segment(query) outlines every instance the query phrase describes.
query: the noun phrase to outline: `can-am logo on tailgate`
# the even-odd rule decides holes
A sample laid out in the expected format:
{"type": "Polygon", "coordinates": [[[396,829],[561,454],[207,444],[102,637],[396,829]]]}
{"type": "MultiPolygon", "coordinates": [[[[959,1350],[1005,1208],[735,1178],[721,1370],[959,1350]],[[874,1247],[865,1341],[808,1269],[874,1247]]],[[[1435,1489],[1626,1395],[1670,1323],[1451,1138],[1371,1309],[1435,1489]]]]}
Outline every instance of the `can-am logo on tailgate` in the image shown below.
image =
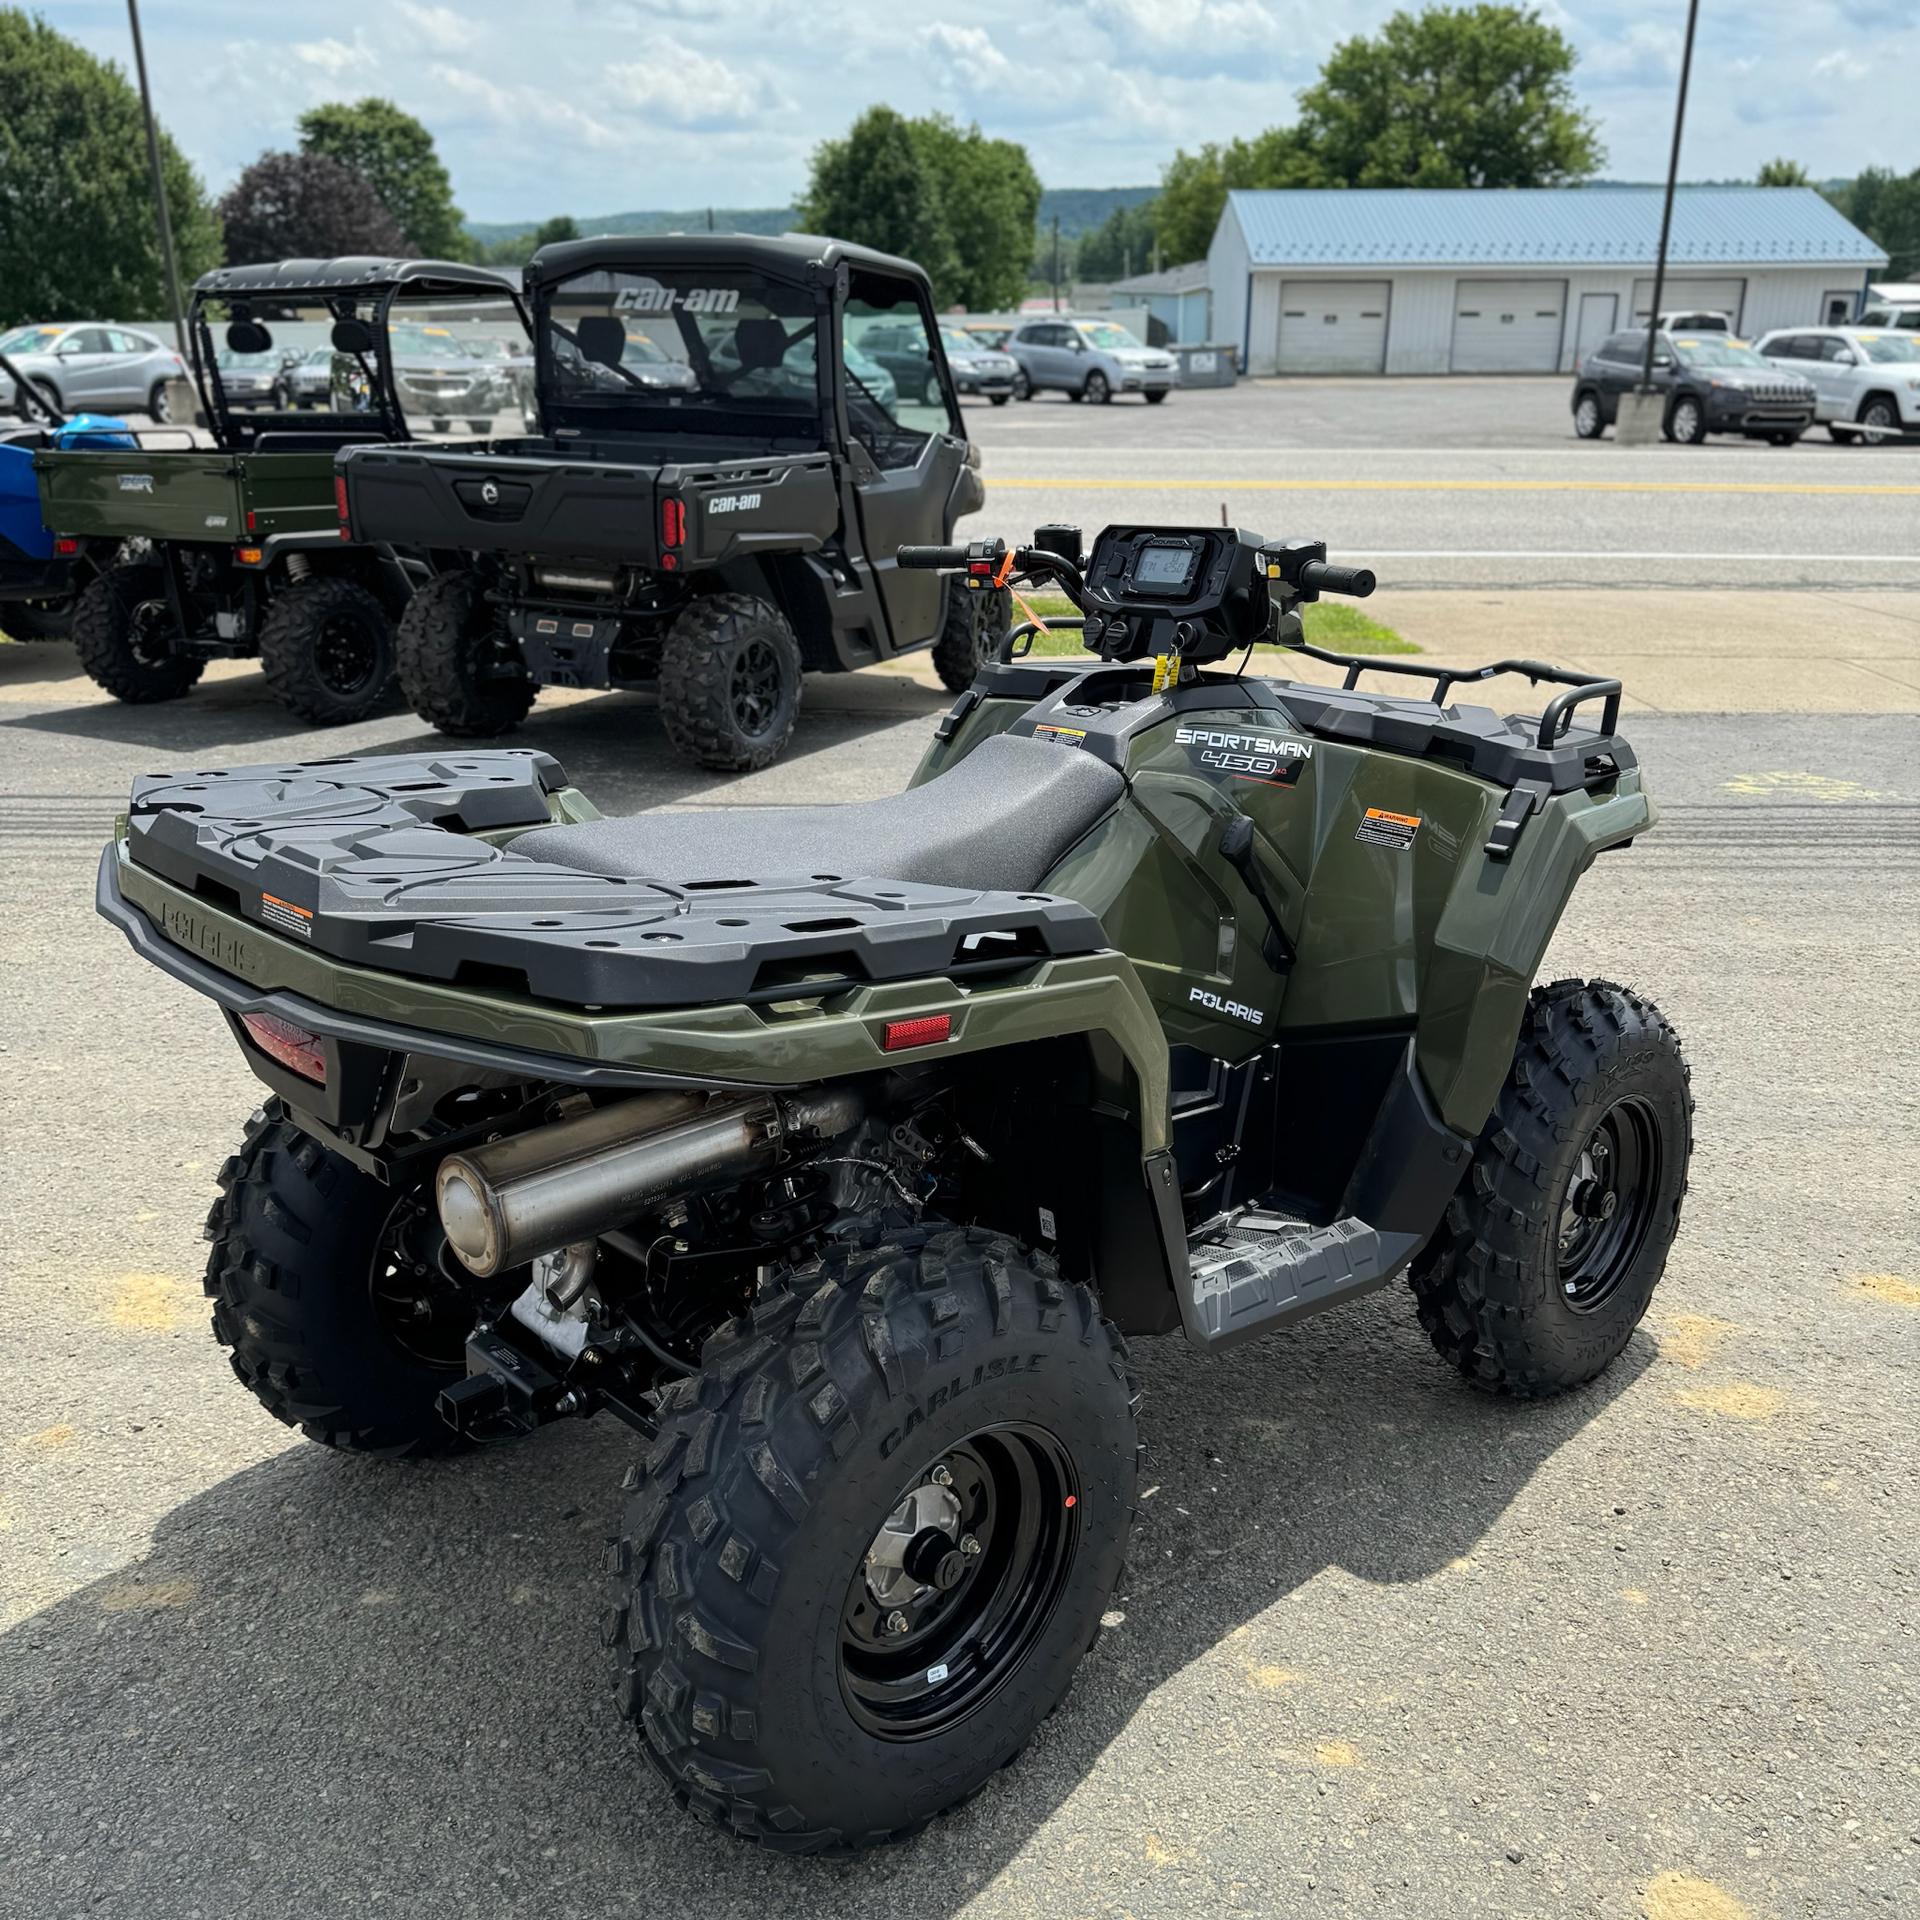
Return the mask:
{"type": "Polygon", "coordinates": [[[691,313],[730,314],[736,310],[740,296],[737,288],[695,288],[677,290],[659,286],[624,289],[615,296],[614,308],[617,313],[666,313],[676,311],[691,313]]]}
{"type": "Polygon", "coordinates": [[[708,515],[719,515],[751,510],[760,507],[762,497],[759,492],[710,498],[705,504],[708,515]]]}

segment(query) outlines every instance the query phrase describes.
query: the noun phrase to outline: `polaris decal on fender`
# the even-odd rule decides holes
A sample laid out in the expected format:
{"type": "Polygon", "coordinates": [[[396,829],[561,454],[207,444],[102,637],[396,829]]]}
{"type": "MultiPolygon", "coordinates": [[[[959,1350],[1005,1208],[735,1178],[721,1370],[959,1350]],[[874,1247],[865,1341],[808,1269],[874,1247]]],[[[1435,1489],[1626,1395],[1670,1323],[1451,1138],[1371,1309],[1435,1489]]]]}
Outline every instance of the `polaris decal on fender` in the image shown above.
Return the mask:
{"type": "Polygon", "coordinates": [[[1273,785],[1290,786],[1297,781],[1303,764],[1312,758],[1312,743],[1283,737],[1192,727],[1176,728],[1175,743],[1189,748],[1199,763],[1216,772],[1273,785]]]}
{"type": "Polygon", "coordinates": [[[1205,988],[1193,987],[1189,994],[1189,1002],[1206,1007],[1210,1011],[1221,1013],[1256,1027],[1264,1026],[1264,1015],[1260,1010],[1220,996],[1205,988]]]}
{"type": "Polygon", "coordinates": [[[889,1456],[915,1428],[945,1405],[989,1381],[1016,1374],[1038,1371],[1045,1357],[1042,1353],[1033,1353],[1023,1358],[1017,1355],[1007,1360],[994,1359],[974,1366],[970,1379],[955,1375],[949,1383],[933,1389],[928,1396],[924,1408],[917,1406],[910,1411],[903,1425],[888,1432],[880,1442],[881,1457],[889,1456]]]}

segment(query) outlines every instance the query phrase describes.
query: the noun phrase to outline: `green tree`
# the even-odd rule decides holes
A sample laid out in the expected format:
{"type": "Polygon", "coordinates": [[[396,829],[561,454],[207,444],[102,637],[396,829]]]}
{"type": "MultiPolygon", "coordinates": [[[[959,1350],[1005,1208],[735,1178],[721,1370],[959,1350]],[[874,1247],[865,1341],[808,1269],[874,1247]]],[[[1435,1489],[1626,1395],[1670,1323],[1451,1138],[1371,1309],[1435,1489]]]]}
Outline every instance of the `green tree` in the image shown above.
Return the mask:
{"type": "Polygon", "coordinates": [[[470,248],[461,213],[453,199],[450,176],[436,153],[433,138],[423,124],[385,99],[370,97],[353,104],[328,103],[306,111],[298,120],[302,152],[323,155],[361,174],[396,220],[410,245],[421,257],[460,258],[470,248]]]}
{"type": "Polygon", "coordinates": [[[1593,121],[1575,103],[1569,78],[1577,55],[1562,33],[1529,7],[1490,3],[1395,13],[1375,37],[1358,36],[1335,47],[1315,84],[1301,92],[1296,124],[1178,155],[1165,172],[1156,218],[1164,255],[1170,262],[1198,258],[1207,251],[1228,190],[1276,187],[1517,187],[1565,184],[1591,176],[1605,158],[1593,121]]]}
{"type": "Polygon", "coordinates": [[[1756,178],[1756,185],[1763,187],[1794,187],[1812,185],[1811,178],[1799,162],[1784,158],[1775,158],[1762,165],[1756,178]]]}
{"type": "Polygon", "coordinates": [[[922,169],[934,186],[952,245],[954,264],[950,277],[934,289],[939,305],[959,304],[976,311],[1015,305],[1026,293],[1028,265],[1042,189],[1024,147],[1013,141],[985,138],[976,124],[963,130],[942,114],[908,123],[922,169]]]}
{"type": "MultiPolygon", "coordinates": [[[[0,7],[0,271],[0,324],[85,317],[151,319],[169,311],[139,97],[117,66],[93,56],[23,10],[0,7]]],[[[200,181],[171,139],[161,133],[161,157],[178,265],[184,287],[222,261],[221,227],[200,181]]]]}
{"type": "Polygon", "coordinates": [[[1868,168],[1831,197],[1841,212],[1891,256],[1887,278],[1902,281],[1920,274],[1920,167],[1903,176],[1884,168],[1868,168]]]}
{"type": "Polygon", "coordinates": [[[1080,237],[1075,264],[1076,278],[1093,282],[1110,281],[1152,270],[1156,231],[1156,204],[1150,201],[1129,207],[1116,207],[1102,224],[1080,237]]]}
{"type": "Polygon", "coordinates": [[[938,304],[947,305],[959,276],[959,259],[935,175],[927,165],[910,122],[890,108],[875,105],[858,118],[842,140],[823,142],[812,155],[810,183],[797,212],[802,230],[863,244],[911,259],[930,275],[938,304]]]}
{"type": "Polygon", "coordinates": [[[328,259],[352,255],[391,255],[402,251],[405,237],[364,177],[322,154],[267,152],[242,172],[218,206],[226,231],[229,263],[239,265],[295,258],[328,259]]]}

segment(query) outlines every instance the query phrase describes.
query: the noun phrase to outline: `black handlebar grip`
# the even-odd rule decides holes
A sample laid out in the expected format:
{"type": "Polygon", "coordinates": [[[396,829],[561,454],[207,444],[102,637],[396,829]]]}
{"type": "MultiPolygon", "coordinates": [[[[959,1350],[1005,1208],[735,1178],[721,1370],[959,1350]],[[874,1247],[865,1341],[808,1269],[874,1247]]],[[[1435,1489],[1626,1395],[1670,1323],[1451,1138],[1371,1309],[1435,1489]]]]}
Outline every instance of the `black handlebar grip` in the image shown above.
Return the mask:
{"type": "Polygon", "coordinates": [[[968,549],[963,546],[902,546],[896,552],[896,562],[900,568],[928,570],[964,566],[968,559],[968,549]]]}
{"type": "Polygon", "coordinates": [[[1327,591],[1349,597],[1363,598],[1372,595],[1377,585],[1375,574],[1370,569],[1345,567],[1322,562],[1309,562],[1301,567],[1300,585],[1311,591],[1327,591]]]}

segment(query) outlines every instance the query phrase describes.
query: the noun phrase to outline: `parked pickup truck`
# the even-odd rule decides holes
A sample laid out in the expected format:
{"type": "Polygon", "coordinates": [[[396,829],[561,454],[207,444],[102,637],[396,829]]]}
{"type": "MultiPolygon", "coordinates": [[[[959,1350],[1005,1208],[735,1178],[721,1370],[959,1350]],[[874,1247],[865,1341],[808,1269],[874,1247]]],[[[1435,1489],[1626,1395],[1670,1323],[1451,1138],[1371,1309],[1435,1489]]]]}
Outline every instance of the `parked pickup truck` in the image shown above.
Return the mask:
{"type": "Polygon", "coordinates": [[[93,680],[120,699],[138,704],[179,698],[198,680],[209,658],[259,656],[273,691],[292,713],[315,725],[361,718],[381,700],[393,679],[395,621],[423,570],[382,547],[342,540],[333,458],[343,445],[407,438],[407,417],[395,387],[387,320],[397,301],[433,301],[440,312],[465,301],[514,310],[512,281],[482,268],[434,261],[348,259],[331,262],[299,261],[215,270],[196,283],[189,319],[200,395],[214,446],[40,452],[34,461],[46,525],[64,537],[150,541],[152,550],[104,572],[79,596],[72,622],[76,652],[93,680]],[[333,319],[332,346],[364,375],[367,408],[350,412],[236,412],[216,376],[213,325],[223,316],[225,346],[233,353],[258,354],[272,349],[271,320],[314,309],[333,319]]]}
{"type": "Polygon", "coordinates": [[[411,601],[398,632],[400,682],[416,713],[450,735],[495,736],[520,723],[543,685],[653,689],[670,743],[696,765],[734,771],[770,764],[793,732],[804,670],[841,671],[928,646],[946,683],[964,688],[1005,624],[1006,598],[895,566],[900,546],[949,541],[955,521],[984,504],[976,453],[965,436],[924,273],[908,262],[842,242],[799,235],[595,239],[543,247],[526,269],[540,437],[469,446],[351,445],[338,458],[348,539],[430,553],[436,572],[411,601]],[[924,393],[904,400],[846,340],[878,324],[917,331],[930,357],[924,393]]]}

